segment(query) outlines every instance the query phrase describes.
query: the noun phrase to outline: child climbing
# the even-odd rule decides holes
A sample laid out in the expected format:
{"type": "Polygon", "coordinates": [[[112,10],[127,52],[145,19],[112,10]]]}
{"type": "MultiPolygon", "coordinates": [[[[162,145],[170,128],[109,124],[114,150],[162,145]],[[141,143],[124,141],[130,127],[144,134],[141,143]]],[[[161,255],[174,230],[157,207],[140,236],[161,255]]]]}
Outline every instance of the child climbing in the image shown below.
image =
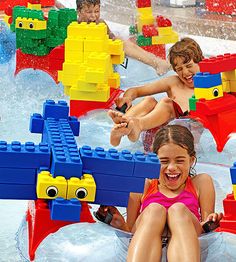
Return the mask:
{"type": "Polygon", "coordinates": [[[113,146],[119,145],[122,137],[127,136],[132,143],[138,140],[141,132],[153,128],[160,126],[172,119],[187,115],[189,110],[189,98],[191,98],[194,93],[194,88],[193,77],[199,70],[198,63],[204,58],[200,47],[192,38],[184,38],[172,46],[169,53],[169,59],[173,69],[178,74],[163,78],[152,83],[137,87],[130,88],[124,93],[123,97],[117,98],[116,103],[117,107],[122,107],[125,103],[127,107],[125,114],[119,112],[111,109],[108,113],[114,122],[114,126],[111,132],[110,141],[113,146]],[[157,94],[166,92],[168,96],[163,98],[158,102],[151,95],[157,94]],[[146,96],[141,102],[134,106],[132,106],[132,102],[135,98],[146,96]]]}
{"type": "Polygon", "coordinates": [[[127,219],[126,221],[115,207],[105,206],[101,206],[96,213],[99,218],[103,217],[108,218],[108,213],[110,226],[134,233],[128,249],[127,261],[133,261],[137,262],[146,261],[161,261],[162,251],[162,237],[169,232],[167,251],[167,261],[200,261],[200,247],[198,238],[206,229],[206,224],[212,223],[217,226],[222,217],[222,213],[215,213],[215,191],[213,182],[210,176],[204,173],[196,175],[194,168],[196,157],[194,146],[194,139],[190,131],[185,127],[177,125],[168,125],[160,129],[156,134],[153,146],[153,150],[158,156],[161,166],[159,179],[146,180],[143,194],[131,194],[127,210],[127,219]]]}

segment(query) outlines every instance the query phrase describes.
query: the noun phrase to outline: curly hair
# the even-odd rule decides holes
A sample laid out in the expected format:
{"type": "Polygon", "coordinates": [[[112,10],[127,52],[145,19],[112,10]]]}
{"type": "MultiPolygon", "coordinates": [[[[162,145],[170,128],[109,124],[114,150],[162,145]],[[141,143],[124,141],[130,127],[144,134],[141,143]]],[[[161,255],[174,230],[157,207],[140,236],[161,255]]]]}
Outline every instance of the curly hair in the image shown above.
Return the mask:
{"type": "Polygon", "coordinates": [[[196,63],[199,63],[204,57],[202,51],[200,47],[196,41],[190,38],[186,37],[177,42],[170,48],[169,52],[169,56],[170,65],[171,63],[173,69],[175,70],[176,64],[175,58],[177,57],[181,57],[184,59],[184,63],[188,63],[191,59],[196,63]]]}

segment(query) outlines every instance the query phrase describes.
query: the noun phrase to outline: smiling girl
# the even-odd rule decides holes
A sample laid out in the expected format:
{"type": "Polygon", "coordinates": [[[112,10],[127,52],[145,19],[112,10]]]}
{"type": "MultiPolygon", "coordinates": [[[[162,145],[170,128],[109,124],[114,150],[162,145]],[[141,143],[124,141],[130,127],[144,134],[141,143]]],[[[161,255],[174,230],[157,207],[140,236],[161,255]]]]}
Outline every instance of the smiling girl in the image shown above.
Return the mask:
{"type": "Polygon", "coordinates": [[[183,38],[171,47],[169,54],[169,59],[173,69],[178,74],[163,78],[152,83],[137,87],[130,88],[124,93],[123,97],[117,99],[116,102],[117,107],[121,107],[125,104],[127,104],[126,114],[111,110],[108,113],[114,122],[114,126],[111,132],[110,141],[113,146],[117,146],[120,143],[122,136],[127,135],[130,141],[134,142],[138,140],[141,132],[147,130],[157,127],[164,124],[172,119],[187,115],[189,110],[189,98],[191,98],[194,93],[194,88],[193,77],[199,70],[198,64],[203,58],[202,52],[198,44],[192,38],[183,38]],[[158,102],[151,95],[166,92],[168,97],[164,97],[158,102]],[[132,106],[132,102],[135,98],[146,96],[141,102],[134,106],[132,106]]]}
{"type": "Polygon", "coordinates": [[[215,192],[213,182],[210,176],[204,173],[196,175],[193,168],[196,161],[196,157],[194,147],[194,140],[190,131],[185,127],[177,125],[169,125],[162,128],[157,132],[153,145],[153,151],[157,154],[161,164],[160,174],[159,179],[147,180],[146,181],[143,195],[135,194],[131,194],[127,211],[127,223],[115,207],[99,207],[98,214],[105,217],[108,211],[112,214],[110,224],[117,228],[134,233],[129,247],[127,261],[143,262],[144,261],[160,261],[162,254],[162,238],[167,230],[169,234],[167,252],[167,257],[168,261],[200,261],[200,247],[198,238],[204,231],[202,226],[208,221],[212,221],[217,225],[222,218],[222,214],[214,213],[215,205],[215,192]]]}

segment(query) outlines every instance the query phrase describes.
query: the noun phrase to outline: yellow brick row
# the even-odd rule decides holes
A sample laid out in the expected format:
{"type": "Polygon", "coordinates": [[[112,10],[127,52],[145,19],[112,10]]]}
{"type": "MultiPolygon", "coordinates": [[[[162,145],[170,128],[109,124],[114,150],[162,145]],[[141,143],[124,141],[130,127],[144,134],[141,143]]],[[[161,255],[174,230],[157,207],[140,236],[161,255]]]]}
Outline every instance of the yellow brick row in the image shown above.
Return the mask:
{"type": "Polygon", "coordinates": [[[41,4],[35,4],[27,3],[27,7],[28,9],[37,10],[41,10],[42,9],[41,4]]]}
{"type": "Polygon", "coordinates": [[[194,90],[195,98],[198,99],[203,98],[207,100],[212,100],[221,97],[223,97],[223,86],[221,85],[217,86],[216,86],[209,88],[194,88],[194,90]]]}
{"type": "Polygon", "coordinates": [[[53,178],[49,171],[43,171],[38,174],[37,184],[36,189],[37,197],[41,199],[54,199],[58,197],[63,197],[61,198],[67,199],[76,198],[81,201],[87,201],[92,202],[95,200],[96,190],[96,184],[93,177],[89,174],[85,174],[80,178],[73,177],[67,180],[64,177],[60,176],[53,178]]]}
{"type": "Polygon", "coordinates": [[[164,44],[175,43],[177,42],[179,37],[178,34],[174,31],[173,30],[171,35],[169,35],[153,36],[152,39],[152,43],[153,45],[158,44],[164,44]]]}
{"type": "Polygon", "coordinates": [[[47,28],[47,21],[45,20],[40,20],[36,19],[28,18],[17,17],[16,22],[16,28],[31,30],[46,30],[47,28]]]}

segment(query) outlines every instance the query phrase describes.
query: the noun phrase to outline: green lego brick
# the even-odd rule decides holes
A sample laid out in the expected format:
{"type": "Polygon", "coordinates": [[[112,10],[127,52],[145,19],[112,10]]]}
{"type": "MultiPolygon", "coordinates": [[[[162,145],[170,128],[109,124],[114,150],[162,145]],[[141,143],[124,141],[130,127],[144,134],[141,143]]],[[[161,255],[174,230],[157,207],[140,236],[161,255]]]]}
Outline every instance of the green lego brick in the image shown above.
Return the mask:
{"type": "Polygon", "coordinates": [[[131,25],[129,28],[129,33],[130,35],[134,35],[138,33],[137,27],[135,25],[131,25]]]}
{"type": "Polygon", "coordinates": [[[145,37],[142,35],[138,35],[137,40],[138,47],[139,46],[148,46],[152,45],[152,38],[150,37],[145,37]]]}
{"type": "Polygon", "coordinates": [[[70,23],[74,21],[77,21],[77,14],[76,10],[72,9],[64,8],[66,9],[61,9],[59,10],[58,23],[59,27],[63,27],[67,28],[70,23]]]}
{"type": "Polygon", "coordinates": [[[196,111],[196,101],[197,103],[198,99],[196,99],[194,95],[189,99],[189,106],[190,110],[195,111],[196,111]]]}
{"type": "Polygon", "coordinates": [[[48,14],[47,28],[53,28],[58,26],[58,22],[59,12],[55,10],[50,10],[48,14]]]}

